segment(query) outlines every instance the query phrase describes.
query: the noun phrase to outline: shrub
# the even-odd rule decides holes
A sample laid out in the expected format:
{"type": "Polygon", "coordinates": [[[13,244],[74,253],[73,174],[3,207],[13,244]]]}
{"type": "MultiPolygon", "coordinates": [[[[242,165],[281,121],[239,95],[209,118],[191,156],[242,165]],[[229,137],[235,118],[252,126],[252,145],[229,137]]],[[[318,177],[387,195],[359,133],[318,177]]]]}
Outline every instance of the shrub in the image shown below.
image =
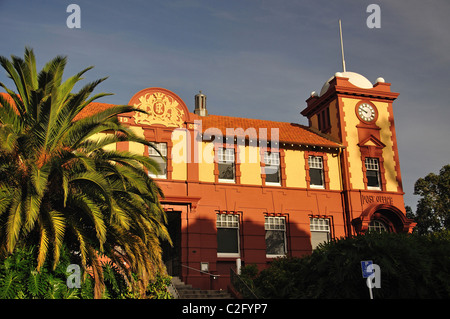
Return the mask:
{"type": "Polygon", "coordinates": [[[301,258],[280,258],[273,261],[269,268],[262,271],[252,279],[257,295],[264,298],[370,298],[365,278],[362,278],[361,261],[366,260],[371,260],[381,268],[381,288],[373,288],[374,298],[450,298],[450,232],[444,232],[425,236],[406,234],[382,233],[371,233],[350,238],[337,240],[322,245],[309,256],[301,258]]]}
{"type": "MultiPolygon", "coordinates": [[[[67,278],[70,274],[66,272],[68,265],[72,263],[66,248],[62,249],[60,261],[54,271],[49,263],[45,263],[38,272],[36,269],[37,265],[37,250],[35,246],[29,246],[29,247],[17,248],[13,254],[0,261],[0,299],[94,299],[94,279],[87,273],[81,273],[81,288],[67,288],[67,278]]],[[[141,297],[137,292],[132,292],[127,283],[124,276],[120,273],[119,269],[110,262],[107,262],[102,265],[103,271],[103,278],[105,286],[102,296],[105,299],[136,299],[141,297]]],[[[145,298],[160,299],[168,299],[172,297],[166,288],[170,283],[170,277],[165,275],[157,274],[155,280],[148,285],[145,298]]]]}
{"type": "Polygon", "coordinates": [[[150,282],[147,288],[146,294],[147,298],[152,299],[170,299],[174,298],[172,296],[167,289],[167,288],[171,283],[171,277],[166,275],[158,274],[153,282],[150,282]]]}

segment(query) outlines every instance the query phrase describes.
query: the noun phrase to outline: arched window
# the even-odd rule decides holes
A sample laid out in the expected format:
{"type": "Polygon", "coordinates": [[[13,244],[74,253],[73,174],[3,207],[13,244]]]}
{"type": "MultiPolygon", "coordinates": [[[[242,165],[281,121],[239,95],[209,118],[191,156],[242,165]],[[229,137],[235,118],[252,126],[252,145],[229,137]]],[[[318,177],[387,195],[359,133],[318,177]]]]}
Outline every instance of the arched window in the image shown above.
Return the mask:
{"type": "Polygon", "coordinates": [[[382,221],[378,220],[371,220],[368,227],[368,231],[371,232],[376,232],[380,233],[384,232],[388,232],[388,228],[387,227],[382,221]]]}

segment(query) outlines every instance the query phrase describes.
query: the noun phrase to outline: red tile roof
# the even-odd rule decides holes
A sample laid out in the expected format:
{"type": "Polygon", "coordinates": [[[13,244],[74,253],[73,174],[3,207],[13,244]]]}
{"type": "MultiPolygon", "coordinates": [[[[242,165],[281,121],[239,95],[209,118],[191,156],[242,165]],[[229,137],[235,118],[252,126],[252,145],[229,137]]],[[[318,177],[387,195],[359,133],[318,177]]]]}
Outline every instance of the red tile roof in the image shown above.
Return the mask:
{"type": "MultiPolygon", "coordinates": [[[[202,120],[202,131],[213,128],[219,129],[222,134],[226,136],[227,128],[231,128],[230,133],[238,137],[245,137],[244,134],[249,135],[248,138],[254,138],[256,137],[263,138],[266,133],[269,141],[272,136],[271,134],[273,129],[278,129],[278,138],[281,143],[321,146],[328,147],[340,147],[341,145],[337,143],[308,127],[294,123],[283,122],[244,118],[216,115],[210,115],[198,118],[202,120]],[[242,130],[237,130],[238,128],[242,128],[242,130]],[[266,129],[265,131],[260,129],[266,129]],[[254,135],[256,132],[257,136],[254,135]]],[[[213,130],[208,130],[212,133],[213,133],[213,130]]],[[[276,134],[276,130],[272,133],[276,134]]]]}
{"type": "MultiPolygon", "coordinates": [[[[327,136],[309,127],[302,125],[293,123],[253,119],[216,115],[210,115],[203,117],[198,116],[191,113],[191,118],[197,119],[202,121],[202,132],[208,131],[210,133],[214,134],[214,128],[216,129],[216,133],[220,133],[226,136],[228,128],[230,133],[237,137],[248,138],[255,138],[264,139],[266,133],[269,141],[272,137],[272,133],[277,134],[273,129],[278,128],[278,138],[280,143],[284,143],[317,146],[330,147],[334,148],[343,146],[332,140],[327,136]]],[[[85,108],[75,119],[76,120],[86,117],[114,106],[113,104],[94,102],[88,104],[85,108]]],[[[4,97],[12,103],[12,99],[5,93],[0,93],[4,97]]]]}
{"type": "MultiPolygon", "coordinates": [[[[96,102],[92,102],[86,106],[83,111],[78,114],[74,119],[74,120],[78,120],[85,117],[90,116],[97,113],[105,110],[114,106],[116,105],[112,104],[102,103],[96,102]]],[[[0,92],[0,96],[1,96],[5,99],[14,107],[15,107],[14,101],[10,96],[10,95],[6,93],[0,92]]],[[[1,107],[1,102],[0,105],[1,107]]]]}
{"type": "Polygon", "coordinates": [[[74,119],[74,120],[78,120],[95,114],[116,106],[117,105],[104,103],[94,102],[90,102],[74,119]]]}

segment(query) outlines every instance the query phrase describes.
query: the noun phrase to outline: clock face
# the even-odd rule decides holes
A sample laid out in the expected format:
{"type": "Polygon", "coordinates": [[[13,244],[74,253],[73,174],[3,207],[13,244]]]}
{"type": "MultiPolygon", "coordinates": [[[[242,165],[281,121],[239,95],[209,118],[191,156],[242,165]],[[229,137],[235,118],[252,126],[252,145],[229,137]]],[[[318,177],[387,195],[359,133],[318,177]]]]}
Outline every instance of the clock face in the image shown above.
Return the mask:
{"type": "Polygon", "coordinates": [[[370,122],[374,120],[376,115],[376,111],[374,107],[371,105],[367,103],[363,103],[361,104],[360,104],[357,111],[360,118],[365,121],[368,122],[370,122]]]}

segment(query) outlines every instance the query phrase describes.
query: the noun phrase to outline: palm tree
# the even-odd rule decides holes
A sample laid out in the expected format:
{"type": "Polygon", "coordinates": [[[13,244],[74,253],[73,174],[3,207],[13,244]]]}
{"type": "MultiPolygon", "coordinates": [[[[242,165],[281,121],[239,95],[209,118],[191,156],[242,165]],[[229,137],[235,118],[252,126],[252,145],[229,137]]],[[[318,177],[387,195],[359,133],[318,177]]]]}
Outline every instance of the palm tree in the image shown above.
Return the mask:
{"type": "Polygon", "coordinates": [[[114,106],[91,116],[84,117],[78,116],[88,104],[99,98],[110,94],[100,93],[90,97],[93,91],[106,77],[88,84],[75,93],[71,91],[91,66],[64,81],[62,79],[67,57],[58,56],[47,63],[38,74],[33,49],[25,48],[24,59],[14,56],[10,60],[0,56],[0,63],[14,83],[17,93],[0,83],[8,94],[4,96],[0,95],[0,190],[0,255],[11,254],[18,245],[38,244],[38,271],[48,257],[52,258],[54,268],[58,265],[62,244],[66,244],[85,269],[91,269],[96,283],[96,298],[101,296],[103,281],[101,255],[108,256],[130,279],[131,273],[136,273],[144,286],[155,271],[162,269],[160,240],[170,240],[165,224],[166,218],[158,198],[164,195],[144,170],[156,171],[157,164],[148,157],[121,151],[105,151],[105,147],[123,141],[130,141],[144,144],[154,148],[153,144],[137,136],[130,129],[118,123],[117,114],[139,110],[127,105],[114,106]]]}

